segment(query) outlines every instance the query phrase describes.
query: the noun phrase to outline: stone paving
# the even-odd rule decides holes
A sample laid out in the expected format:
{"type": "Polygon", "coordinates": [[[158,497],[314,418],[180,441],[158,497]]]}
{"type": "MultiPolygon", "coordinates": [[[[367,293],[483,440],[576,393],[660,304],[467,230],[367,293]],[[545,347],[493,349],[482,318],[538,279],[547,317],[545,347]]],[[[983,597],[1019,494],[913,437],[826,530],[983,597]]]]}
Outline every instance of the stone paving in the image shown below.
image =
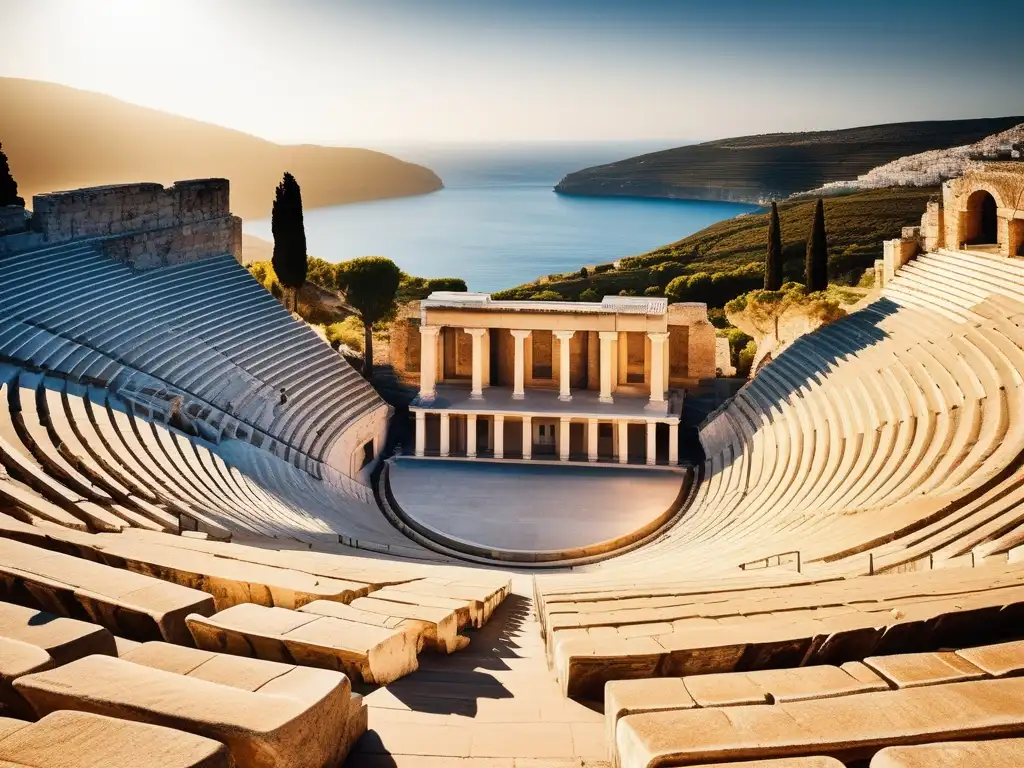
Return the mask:
{"type": "Polygon", "coordinates": [[[531,766],[550,768],[607,768],[607,742],[601,710],[564,698],[546,663],[543,641],[534,611],[529,576],[513,577],[513,591],[482,630],[471,634],[470,648],[454,656],[420,655],[420,670],[388,686],[363,690],[369,710],[369,729],[356,746],[346,765],[358,768],[440,768],[444,766],[465,766],[469,768],[517,768],[531,766]]]}
{"type": "Polygon", "coordinates": [[[395,462],[389,479],[396,498],[408,516],[445,535],[482,546],[508,550],[545,551],[583,547],[628,536],[670,510],[678,495],[685,476],[677,472],[643,468],[632,468],[455,462],[406,459],[395,462]]]}

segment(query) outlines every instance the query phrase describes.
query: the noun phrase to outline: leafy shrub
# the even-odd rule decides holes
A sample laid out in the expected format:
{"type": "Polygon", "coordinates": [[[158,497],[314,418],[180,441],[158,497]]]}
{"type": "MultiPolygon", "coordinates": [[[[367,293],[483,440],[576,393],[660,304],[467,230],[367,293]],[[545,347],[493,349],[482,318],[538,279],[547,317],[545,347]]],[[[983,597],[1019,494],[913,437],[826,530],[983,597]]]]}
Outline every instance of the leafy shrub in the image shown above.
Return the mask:
{"type": "Polygon", "coordinates": [[[725,312],[722,308],[713,308],[708,310],[708,318],[710,323],[717,329],[724,329],[730,326],[726,317],[725,312]]]}
{"type": "Polygon", "coordinates": [[[550,290],[546,290],[533,294],[529,299],[536,301],[563,301],[566,299],[560,293],[550,290]]]}
{"type": "Polygon", "coordinates": [[[602,301],[602,297],[593,288],[588,288],[581,292],[579,296],[579,301],[590,302],[598,302],[602,301]]]}
{"type": "Polygon", "coordinates": [[[737,376],[744,377],[749,376],[750,370],[757,351],[757,347],[754,341],[750,339],[738,353],[736,366],[737,370],[737,376]]]}
{"type": "Polygon", "coordinates": [[[340,322],[333,323],[325,327],[326,335],[329,342],[336,350],[341,343],[358,352],[362,352],[364,344],[364,325],[358,317],[353,315],[340,322]]]}
{"type": "Polygon", "coordinates": [[[615,270],[615,266],[612,262],[607,264],[599,264],[594,267],[594,274],[600,274],[615,270]]]}
{"type": "Polygon", "coordinates": [[[452,277],[446,277],[442,278],[429,278],[425,281],[430,292],[438,291],[461,292],[467,292],[468,288],[464,279],[452,277]]]}
{"type": "Polygon", "coordinates": [[[685,274],[686,268],[681,264],[677,262],[663,262],[656,265],[651,268],[651,282],[662,287],[667,286],[670,281],[679,276],[685,274]]]}
{"type": "Polygon", "coordinates": [[[644,290],[644,295],[651,297],[658,297],[662,296],[663,292],[660,287],[655,285],[649,287],[644,290]]]}

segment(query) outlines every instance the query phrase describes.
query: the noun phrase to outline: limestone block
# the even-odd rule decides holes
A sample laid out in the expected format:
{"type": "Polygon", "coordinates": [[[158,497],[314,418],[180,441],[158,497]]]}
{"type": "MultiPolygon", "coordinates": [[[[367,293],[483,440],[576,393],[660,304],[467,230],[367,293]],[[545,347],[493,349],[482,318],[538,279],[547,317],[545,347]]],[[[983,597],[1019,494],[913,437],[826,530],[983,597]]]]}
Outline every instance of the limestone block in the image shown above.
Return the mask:
{"type": "Polygon", "coordinates": [[[54,666],[54,661],[46,651],[33,645],[0,636],[0,715],[31,718],[32,714],[31,708],[13,687],[13,681],[24,675],[49,669],[54,666]]]}
{"type": "Polygon", "coordinates": [[[906,688],[966,680],[973,680],[985,677],[986,673],[965,659],[953,652],[937,652],[933,653],[919,653],[865,658],[864,663],[898,688],[906,688]]]}
{"type": "Polygon", "coordinates": [[[285,768],[324,768],[341,764],[351,744],[351,717],[359,718],[362,713],[351,711],[362,704],[352,699],[348,679],[341,673],[276,665],[271,669],[244,659],[227,659],[248,665],[232,665],[236,673],[252,668],[264,680],[256,691],[246,690],[243,676],[241,687],[203,679],[204,669],[220,656],[190,649],[161,646],[137,651],[167,651],[181,659],[191,656],[189,672],[180,674],[122,659],[94,655],[59,668],[18,678],[15,687],[41,717],[59,710],[71,709],[178,729],[225,743],[239,768],[254,768],[273,765],[285,768]]]}
{"type": "Polygon", "coordinates": [[[147,768],[231,768],[232,762],[228,748],[218,741],[163,727],[76,711],[59,711],[48,715],[36,723],[26,723],[18,729],[0,730],[0,766],[58,766],[62,768],[135,768],[143,758],[147,768]]]}
{"type": "Polygon", "coordinates": [[[356,599],[349,605],[328,601],[315,601],[302,607],[299,611],[354,620],[379,626],[392,627],[411,633],[419,648],[425,647],[441,653],[452,653],[460,647],[457,616],[454,610],[412,605],[377,599],[370,596],[356,599]]]}
{"type": "Polygon", "coordinates": [[[191,638],[183,620],[188,613],[212,614],[214,610],[213,599],[206,593],[111,567],[72,556],[40,549],[20,542],[3,539],[0,543],[0,596],[24,590],[47,611],[62,616],[88,615],[91,620],[130,639],[147,640],[161,638],[176,642],[189,643],[191,638]]]}
{"type": "Polygon", "coordinates": [[[99,555],[108,564],[208,593],[212,596],[219,611],[242,603],[295,608],[317,599],[330,599],[345,602],[368,593],[367,584],[313,576],[304,572],[217,557],[201,552],[134,541],[110,539],[104,542],[99,555]]]}
{"type": "Polygon", "coordinates": [[[956,652],[958,656],[993,677],[1000,677],[1021,674],[1024,670],[1024,641],[1014,641],[993,645],[962,649],[956,652]]]}
{"type": "Polygon", "coordinates": [[[97,625],[75,619],[63,617],[15,604],[0,602],[0,637],[26,643],[42,649],[59,665],[93,654],[116,655],[115,637],[106,629],[97,625]]]}
{"type": "Polygon", "coordinates": [[[938,766],[945,768],[1018,768],[1024,764],[1024,738],[977,741],[951,742],[910,746],[888,747],[879,751],[872,759],[870,768],[934,768],[938,766]]]}
{"type": "Polygon", "coordinates": [[[774,758],[803,754],[828,755],[842,760],[886,746],[918,743],[936,738],[984,738],[1018,731],[1024,721],[1024,679],[974,681],[766,706],[754,706],[647,713],[627,716],[618,723],[616,748],[623,766],[645,766],[774,758]]]}
{"type": "Polygon", "coordinates": [[[294,663],[345,672],[350,678],[369,683],[386,684],[417,669],[418,637],[405,629],[376,626],[338,617],[244,604],[220,612],[211,617],[191,616],[186,621],[199,648],[287,663],[294,663]]]}

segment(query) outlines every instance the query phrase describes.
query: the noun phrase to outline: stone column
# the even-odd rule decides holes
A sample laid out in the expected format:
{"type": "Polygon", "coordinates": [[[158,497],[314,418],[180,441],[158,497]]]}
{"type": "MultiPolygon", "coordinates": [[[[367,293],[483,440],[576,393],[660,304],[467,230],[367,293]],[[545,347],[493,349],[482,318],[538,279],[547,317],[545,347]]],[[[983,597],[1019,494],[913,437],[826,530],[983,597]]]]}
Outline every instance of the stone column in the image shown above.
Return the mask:
{"type": "Polygon", "coordinates": [[[656,452],[656,422],[648,421],[646,424],[646,464],[651,465],[656,464],[657,455],[656,452]]]}
{"type": "Polygon", "coordinates": [[[450,421],[448,412],[440,412],[440,446],[439,455],[442,457],[448,457],[450,453],[450,421]]]}
{"type": "Polygon", "coordinates": [[[598,459],[598,428],[599,424],[597,419],[588,419],[588,435],[587,440],[588,462],[596,462],[598,459]]]}
{"type": "Polygon", "coordinates": [[[669,440],[668,457],[669,465],[674,466],[678,466],[678,421],[673,421],[669,423],[669,440]]]}
{"type": "Polygon", "coordinates": [[[467,458],[476,458],[477,452],[477,418],[476,414],[468,414],[466,418],[466,424],[467,434],[466,438],[467,454],[467,458]]]}
{"type": "Polygon", "coordinates": [[[527,460],[532,459],[532,416],[523,416],[522,425],[522,459],[527,460]]]}
{"type": "Polygon", "coordinates": [[[415,411],[416,424],[415,429],[415,456],[422,457],[425,455],[426,424],[426,413],[423,411],[415,411]]]}
{"type": "Polygon", "coordinates": [[[614,331],[601,331],[599,335],[600,343],[600,392],[599,401],[603,403],[613,403],[612,392],[612,358],[613,352],[612,345],[618,334],[614,331]]]}
{"type": "Polygon", "coordinates": [[[477,400],[483,399],[483,340],[486,336],[487,332],[487,328],[466,328],[464,331],[472,337],[472,386],[470,399],[477,400]]]}
{"type": "Polygon", "coordinates": [[[504,436],[504,416],[500,415],[494,415],[494,445],[493,452],[494,458],[500,459],[503,458],[504,436]]]}
{"type": "Polygon", "coordinates": [[[650,383],[650,394],[649,407],[660,410],[666,406],[664,381],[665,377],[665,344],[669,333],[661,332],[659,333],[647,333],[650,340],[651,360],[650,383]]]}
{"type": "Polygon", "coordinates": [[[420,388],[419,396],[421,400],[429,402],[436,397],[436,370],[438,335],[440,331],[440,326],[420,326],[421,339],[420,388]]]}
{"type": "Polygon", "coordinates": [[[670,369],[671,365],[670,348],[670,333],[666,333],[663,345],[663,370],[664,368],[663,383],[664,390],[667,394],[670,384],[670,369]]]}
{"type": "Polygon", "coordinates": [[[511,333],[514,338],[514,385],[512,398],[516,400],[521,400],[525,398],[524,383],[525,350],[524,349],[525,341],[531,334],[531,330],[510,330],[511,333]]]}
{"type": "Polygon", "coordinates": [[[554,331],[553,336],[559,339],[560,369],[560,389],[559,400],[564,401],[571,401],[572,398],[570,388],[570,341],[574,334],[574,331],[554,331]]]}
{"type": "Polygon", "coordinates": [[[618,460],[620,464],[624,464],[628,463],[628,429],[629,423],[624,420],[617,421],[618,435],[618,460]]]}
{"type": "Polygon", "coordinates": [[[559,457],[560,461],[568,461],[570,450],[570,420],[567,416],[560,418],[559,445],[559,457]]]}

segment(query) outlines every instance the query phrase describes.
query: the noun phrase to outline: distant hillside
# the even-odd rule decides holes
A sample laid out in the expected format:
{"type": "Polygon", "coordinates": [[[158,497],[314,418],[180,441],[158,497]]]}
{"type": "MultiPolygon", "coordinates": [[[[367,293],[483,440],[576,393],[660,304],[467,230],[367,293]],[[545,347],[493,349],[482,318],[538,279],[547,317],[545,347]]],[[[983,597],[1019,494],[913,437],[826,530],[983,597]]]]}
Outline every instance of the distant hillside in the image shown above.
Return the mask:
{"type": "MultiPolygon", "coordinates": [[[[609,263],[587,271],[548,276],[546,280],[526,284],[494,294],[500,298],[527,299],[543,291],[552,291],[567,299],[599,300],[602,295],[626,294],[664,296],[666,286],[673,278],[703,273],[713,278],[710,285],[686,300],[702,301],[715,308],[736,296],[763,285],[763,268],[767,239],[768,213],[743,214],[714,224],[679,241],[640,255],[621,258],[617,268],[609,263]]],[[[903,227],[919,224],[927,202],[938,194],[938,188],[899,188],[865,191],[824,200],[828,240],[830,281],[848,285],[855,284],[882,254],[882,241],[899,235],[903,227]]],[[[804,257],[815,201],[801,200],[779,204],[786,280],[803,281],[804,257]]]]}
{"type": "Polygon", "coordinates": [[[724,139],[657,152],[571,173],[554,188],[561,193],[577,195],[660,197],[756,202],[782,198],[835,181],[853,179],[875,167],[907,155],[972,143],[1024,122],[1024,116],[967,120],[900,123],[830,131],[763,135],[724,139]]]}
{"type": "Polygon", "coordinates": [[[123,102],[111,97],[45,82],[0,77],[0,137],[22,196],[29,202],[33,194],[96,185],[142,181],[167,182],[188,178],[225,177],[231,180],[232,212],[245,218],[269,218],[275,188],[285,170],[292,172],[301,184],[304,206],[310,208],[363,200],[420,194],[440,189],[443,183],[431,170],[370,150],[307,145],[281,146],[244,133],[123,102]]]}

